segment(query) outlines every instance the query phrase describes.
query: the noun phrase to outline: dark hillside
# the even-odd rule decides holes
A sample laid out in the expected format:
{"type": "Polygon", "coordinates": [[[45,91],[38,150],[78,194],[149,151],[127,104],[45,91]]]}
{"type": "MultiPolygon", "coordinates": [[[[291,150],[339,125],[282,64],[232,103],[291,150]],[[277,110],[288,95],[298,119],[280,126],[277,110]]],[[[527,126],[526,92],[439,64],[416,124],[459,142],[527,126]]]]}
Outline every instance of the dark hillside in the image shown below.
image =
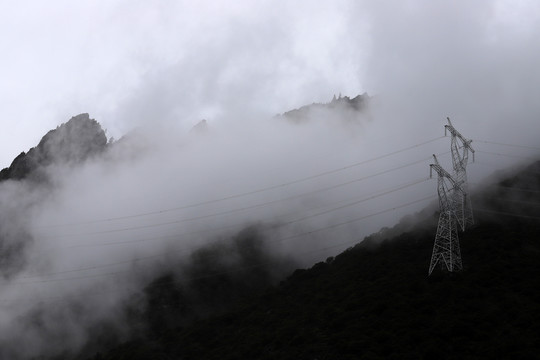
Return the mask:
{"type": "Polygon", "coordinates": [[[537,358],[540,348],[538,337],[540,329],[540,213],[537,209],[540,202],[540,163],[536,163],[521,173],[500,183],[484,193],[473,198],[473,203],[484,209],[476,213],[476,226],[460,236],[464,268],[463,273],[450,274],[437,270],[428,278],[427,272],[434,236],[433,219],[428,219],[410,231],[386,240],[370,238],[334,258],[317,264],[307,270],[297,270],[277,287],[268,288],[263,295],[242,300],[230,312],[134,340],[91,359],[389,359],[450,359],[537,358]],[[521,198],[521,193],[526,193],[527,204],[521,198]]]}

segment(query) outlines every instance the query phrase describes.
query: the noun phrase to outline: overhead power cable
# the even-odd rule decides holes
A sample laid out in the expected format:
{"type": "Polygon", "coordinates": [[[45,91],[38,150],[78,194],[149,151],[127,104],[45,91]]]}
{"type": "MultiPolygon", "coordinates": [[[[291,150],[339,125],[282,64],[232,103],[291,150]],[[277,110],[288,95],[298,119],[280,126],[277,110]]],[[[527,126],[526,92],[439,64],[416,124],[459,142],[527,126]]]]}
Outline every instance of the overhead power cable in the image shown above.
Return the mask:
{"type": "MultiPolygon", "coordinates": [[[[326,191],[379,176],[417,164],[424,162],[430,159],[430,156],[422,159],[403,165],[378,172],[377,173],[354,179],[346,182],[301,194],[282,199],[279,199],[255,205],[221,212],[217,213],[184,219],[174,220],[143,225],[125,227],[117,229],[102,230],[90,232],[64,234],[52,235],[43,235],[43,236],[55,238],[61,238],[85,235],[94,235],[123,232],[133,230],[138,230],[163,226],[199,220],[211,217],[228,214],[264,206],[286,200],[288,200],[314,194],[319,192],[326,191]]],[[[449,153],[446,152],[439,155],[449,153]]]]}
{"type": "MultiPolygon", "coordinates": [[[[507,186],[494,184],[486,185],[489,187],[494,187],[507,189],[513,191],[518,191],[536,193],[540,193],[540,190],[527,189],[521,188],[516,188],[511,186],[507,186]]],[[[472,183],[471,184],[478,185],[482,185],[484,184],[476,183],[472,183]]]]}
{"type": "Polygon", "coordinates": [[[362,220],[375,216],[379,215],[402,208],[408,206],[436,198],[436,196],[428,196],[430,197],[425,197],[421,199],[403,204],[398,206],[383,210],[376,213],[371,214],[355,218],[342,222],[306,232],[304,233],[298,234],[281,239],[282,241],[287,240],[298,237],[313,234],[325,230],[334,228],[349,224],[362,220]]]}
{"type": "Polygon", "coordinates": [[[493,152],[482,150],[477,150],[477,152],[489,154],[498,156],[502,156],[507,157],[520,159],[532,161],[538,160],[536,158],[523,156],[517,155],[508,154],[493,152]]]}
{"type": "MultiPolygon", "coordinates": [[[[162,236],[154,237],[149,237],[136,239],[102,242],[98,243],[94,242],[86,244],[80,244],[65,246],[61,248],[72,248],[91,247],[110,246],[136,243],[169,239],[173,239],[181,237],[201,234],[206,233],[220,232],[242,227],[246,226],[246,222],[244,221],[231,225],[227,225],[212,229],[207,229],[185,232],[162,236]]],[[[399,185],[398,188],[392,187],[391,190],[385,191],[358,201],[359,202],[370,200],[380,196],[382,196],[392,192],[401,190],[403,188],[415,185],[429,179],[424,180],[420,179],[411,183],[403,185],[399,185]]],[[[56,251],[60,248],[53,248],[49,251],[56,251]]],[[[331,209],[326,212],[331,212],[331,209]]],[[[263,203],[258,205],[264,205],[263,203]]]]}
{"type": "MultiPolygon", "coordinates": [[[[359,203],[371,200],[421,183],[431,179],[426,178],[396,187],[391,190],[385,191],[350,203],[314,214],[282,223],[277,226],[280,228],[291,224],[334,211],[355,205],[359,203]]],[[[92,266],[88,267],[72,269],[43,274],[24,276],[20,278],[36,278],[44,276],[49,276],[64,273],[92,270],[107,267],[129,263],[136,261],[146,260],[158,257],[162,257],[164,256],[161,252],[160,254],[137,258],[124,261],[92,266]]],[[[185,248],[177,251],[172,251],[175,253],[185,252],[193,249],[189,248],[185,248]]],[[[185,234],[167,236],[171,238],[185,236],[185,234]]],[[[103,246],[110,245],[115,243],[106,243],[100,245],[103,246]]],[[[90,244],[90,246],[98,246],[101,244],[90,244]]],[[[153,240],[156,238],[149,238],[145,240],[153,240]]],[[[130,242],[129,240],[121,243],[130,242]]],[[[167,255],[172,254],[169,251],[167,255]]],[[[232,226],[228,226],[229,229],[232,226]]],[[[140,239],[135,241],[141,241],[140,239]]],[[[233,226],[237,227],[238,225],[233,226]]]]}
{"type": "MultiPolygon", "coordinates": [[[[373,214],[368,215],[360,218],[352,219],[346,222],[329,226],[315,230],[295,235],[290,237],[279,239],[281,241],[309,234],[345,224],[389,211],[415,203],[427,200],[436,197],[432,196],[432,197],[422,199],[402,205],[373,214]]],[[[43,283],[56,281],[75,280],[108,276],[115,276],[126,272],[124,271],[108,273],[57,279],[46,279],[30,282],[21,282],[17,284],[26,284],[43,283]]],[[[218,276],[225,274],[241,271],[251,268],[264,266],[270,263],[260,263],[240,268],[237,268],[220,272],[179,280],[174,280],[170,283],[174,283],[189,280],[194,280],[218,276]]],[[[531,219],[540,220],[540,217],[491,210],[479,208],[478,211],[488,213],[531,219]]],[[[309,253],[318,252],[358,242],[356,240],[321,248],[302,253],[309,253]]],[[[98,293],[94,292],[92,295],[100,296],[111,291],[119,291],[119,288],[116,288],[98,293]]],[[[41,299],[39,301],[48,300],[62,299],[64,296],[54,296],[41,299]]],[[[138,259],[134,259],[130,261],[135,261],[138,259]]],[[[11,282],[11,284],[16,284],[15,282],[11,282]]]]}
{"type": "Polygon", "coordinates": [[[115,221],[141,217],[152,215],[165,213],[192,208],[215,203],[255,194],[288,186],[317,178],[349,169],[388,157],[431,143],[444,138],[444,136],[442,136],[419,143],[379,156],[358,162],[334,169],[312,175],[291,181],[250,191],[231,195],[216,199],[209,200],[166,209],[115,217],[86,221],[61,224],[47,225],[40,226],[35,228],[51,228],[77,225],[81,225],[115,221]]]}
{"type": "Polygon", "coordinates": [[[284,223],[281,225],[286,225],[318,216],[355,205],[369,200],[372,200],[381,196],[389,194],[412,186],[420,183],[425,182],[430,180],[430,178],[423,178],[425,179],[418,180],[404,185],[394,189],[365,198],[348,203],[344,205],[311,215],[305,216],[301,218],[292,220],[284,223]]]}
{"type": "Polygon", "coordinates": [[[540,217],[536,216],[519,214],[507,212],[503,212],[486,209],[479,208],[475,208],[476,211],[480,211],[480,212],[496,214],[501,215],[514,217],[518,217],[530,219],[540,220],[540,217]]]}
{"type": "MultiPolygon", "coordinates": [[[[316,229],[300,233],[270,241],[267,243],[280,243],[303,236],[310,235],[323,231],[339,227],[386,213],[415,204],[436,198],[434,196],[430,196],[396,206],[374,213],[354,218],[338,223],[326,226],[316,229]]],[[[15,285],[32,284],[39,283],[54,282],[72,280],[79,280],[98,277],[112,276],[128,272],[130,271],[128,270],[109,273],[88,275],[65,278],[51,279],[44,279],[32,281],[13,281],[8,283],[15,285]]],[[[92,267],[86,270],[96,269],[111,266],[114,264],[107,264],[105,265],[92,267]]],[[[138,259],[136,258],[129,261],[132,262],[145,259],[143,258],[138,259]]],[[[64,272],[74,272],[77,270],[73,269],[64,272]]],[[[116,263],[119,264],[124,264],[126,261],[116,263]]]]}
{"type": "MultiPolygon", "coordinates": [[[[230,269],[209,274],[189,277],[178,280],[172,280],[167,282],[163,282],[159,284],[154,284],[154,286],[165,286],[186,281],[190,281],[199,280],[242,271],[274,264],[274,262],[269,261],[267,262],[262,262],[255,264],[238,268],[230,269]]],[[[357,242],[357,240],[351,240],[322,248],[313,249],[301,252],[301,255],[320,252],[331,249],[353,244],[357,242]]],[[[99,291],[93,291],[90,293],[85,294],[85,296],[99,296],[122,291],[122,287],[115,287],[110,289],[99,291]]],[[[37,301],[41,302],[49,300],[62,300],[67,301],[68,299],[61,295],[55,295],[57,296],[40,297],[37,301]]],[[[107,273],[107,276],[114,276],[124,272],[107,273]]],[[[138,292],[133,292],[127,296],[134,296],[140,293],[138,292]]],[[[22,300],[28,300],[33,302],[37,300],[35,299],[26,298],[22,300]]],[[[6,303],[6,299],[2,302],[6,303]]]]}
{"type": "Polygon", "coordinates": [[[506,146],[511,147],[522,148],[536,150],[540,150],[540,147],[536,147],[524,145],[511,144],[505,143],[496,142],[484,140],[475,139],[472,141],[479,143],[491,144],[498,145],[506,146]]]}

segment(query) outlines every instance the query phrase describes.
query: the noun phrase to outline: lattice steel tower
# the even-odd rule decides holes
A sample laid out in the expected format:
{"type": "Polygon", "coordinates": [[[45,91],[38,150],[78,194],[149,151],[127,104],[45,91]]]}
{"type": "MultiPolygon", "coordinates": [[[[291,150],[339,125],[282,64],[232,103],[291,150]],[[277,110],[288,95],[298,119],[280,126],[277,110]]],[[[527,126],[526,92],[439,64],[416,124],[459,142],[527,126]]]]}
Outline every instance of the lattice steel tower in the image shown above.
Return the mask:
{"type": "Polygon", "coordinates": [[[462,270],[462,262],[458,236],[456,209],[456,194],[461,192],[460,186],[453,178],[439,163],[435,155],[433,155],[435,163],[430,165],[430,178],[434,169],[438,175],[438,194],[439,198],[440,214],[428,275],[430,275],[437,264],[451,272],[462,270]]]}
{"type": "Polygon", "coordinates": [[[445,136],[449,131],[451,135],[451,150],[453,166],[453,177],[461,191],[455,192],[452,195],[454,199],[457,220],[462,230],[462,231],[474,224],[472,206],[468,192],[468,187],[466,169],[468,163],[469,151],[472,153],[473,161],[474,163],[474,150],[471,146],[472,140],[465,139],[453,126],[449,118],[447,116],[448,125],[445,125],[445,136]]]}

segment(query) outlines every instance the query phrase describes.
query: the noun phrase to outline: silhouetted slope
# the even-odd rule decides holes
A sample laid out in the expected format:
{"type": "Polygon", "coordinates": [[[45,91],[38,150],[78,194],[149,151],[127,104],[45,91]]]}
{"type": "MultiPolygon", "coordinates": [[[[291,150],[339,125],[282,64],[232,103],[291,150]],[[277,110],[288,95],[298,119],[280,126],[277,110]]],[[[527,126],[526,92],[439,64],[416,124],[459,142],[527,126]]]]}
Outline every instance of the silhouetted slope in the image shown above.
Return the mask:
{"type": "Polygon", "coordinates": [[[89,118],[89,115],[85,113],[72,117],[69,121],[50,131],[43,137],[37,146],[30,149],[27,153],[23,152],[15,158],[10,166],[0,171],[0,181],[11,179],[16,180],[24,179],[30,177],[39,179],[44,176],[38,172],[41,168],[54,163],[67,164],[80,162],[103,151],[106,147],[107,143],[107,138],[104,131],[98,122],[89,118]]]}
{"type": "Polygon", "coordinates": [[[339,98],[333,97],[332,101],[328,103],[315,103],[285,112],[282,116],[287,119],[296,122],[301,122],[309,120],[312,117],[322,116],[324,117],[331,116],[343,119],[351,120],[355,118],[358,113],[366,110],[370,99],[369,94],[365,93],[350,99],[348,96],[339,96],[339,98]]]}
{"type": "Polygon", "coordinates": [[[504,181],[482,194],[473,198],[473,203],[484,207],[484,211],[476,213],[477,225],[460,236],[464,268],[463,273],[449,274],[436,269],[430,278],[427,273],[435,231],[433,218],[426,219],[410,231],[386,240],[372,237],[332,259],[306,270],[297,270],[278,286],[253,299],[245,299],[227,314],[217,316],[129,342],[93,359],[338,359],[451,359],[536,358],[540,349],[538,338],[540,331],[540,212],[520,207],[516,193],[527,191],[527,207],[540,203],[540,161],[517,175],[504,181]]]}
{"type": "MultiPolygon", "coordinates": [[[[124,324],[125,332],[132,334],[132,338],[143,338],[149,344],[170,333],[212,316],[227,313],[239,303],[259,296],[267,289],[275,285],[295,268],[291,260],[277,255],[268,247],[265,233],[268,229],[261,226],[250,226],[229,237],[225,236],[220,240],[199,248],[191,254],[190,258],[180,260],[173,266],[163,269],[163,273],[144,287],[140,293],[127,300],[122,319],[127,319],[124,324]]],[[[106,323],[102,328],[89,331],[92,335],[80,354],[92,355],[98,349],[107,349],[119,344],[119,331],[107,330],[106,323]]],[[[68,359],[73,354],[64,354],[54,359],[68,359]]]]}
{"type": "Polygon", "coordinates": [[[267,246],[263,229],[253,226],[243,230],[231,238],[202,247],[194,252],[189,259],[148,285],[145,290],[146,307],[139,320],[148,323],[150,334],[161,334],[172,329],[191,324],[195,320],[199,320],[215,314],[230,310],[232,304],[260,293],[267,288],[276,284],[289,271],[294,268],[291,262],[272,254],[267,246]]]}

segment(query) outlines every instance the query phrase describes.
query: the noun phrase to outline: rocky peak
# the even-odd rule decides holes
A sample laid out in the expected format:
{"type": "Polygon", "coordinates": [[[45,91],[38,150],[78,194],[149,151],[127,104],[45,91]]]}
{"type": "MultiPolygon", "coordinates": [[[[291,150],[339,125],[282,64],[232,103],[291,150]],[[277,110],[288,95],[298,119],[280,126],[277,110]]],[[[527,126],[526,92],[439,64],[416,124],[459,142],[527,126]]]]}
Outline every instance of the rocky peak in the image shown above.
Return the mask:
{"type": "Polygon", "coordinates": [[[208,125],[207,120],[203,119],[195,125],[194,125],[190,131],[190,132],[195,133],[204,133],[208,131],[208,125]]]}
{"type": "Polygon", "coordinates": [[[334,95],[331,101],[327,103],[315,103],[308,105],[283,113],[281,116],[289,120],[296,122],[303,122],[308,120],[314,114],[325,112],[341,112],[341,114],[349,114],[360,113],[367,109],[370,97],[366,92],[353,98],[339,94],[339,98],[334,95]]]}
{"type": "Polygon", "coordinates": [[[106,148],[107,142],[107,138],[105,132],[96,120],[90,119],[89,114],[84,113],[73,117],[67,122],[50,131],[44,136],[36,147],[32,148],[26,153],[22,153],[14,159],[10,167],[0,171],[0,181],[11,179],[23,179],[33,174],[40,168],[52,164],[63,163],[68,164],[79,163],[92,156],[99,154],[106,148]]]}

